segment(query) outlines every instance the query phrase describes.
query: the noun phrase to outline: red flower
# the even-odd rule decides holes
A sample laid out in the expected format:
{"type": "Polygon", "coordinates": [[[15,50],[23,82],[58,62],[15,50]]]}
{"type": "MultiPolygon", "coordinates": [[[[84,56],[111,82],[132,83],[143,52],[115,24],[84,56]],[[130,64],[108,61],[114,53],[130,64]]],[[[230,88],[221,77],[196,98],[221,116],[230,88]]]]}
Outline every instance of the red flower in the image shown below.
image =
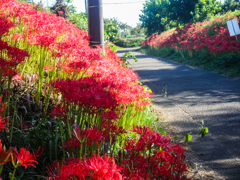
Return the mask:
{"type": "Polygon", "coordinates": [[[108,142],[115,143],[117,139],[116,137],[125,133],[126,133],[126,129],[125,131],[123,128],[116,125],[116,121],[115,123],[109,120],[106,120],[102,121],[101,129],[103,140],[104,142],[108,142]]]}
{"type": "Polygon", "coordinates": [[[19,153],[14,149],[15,154],[12,157],[12,162],[15,168],[19,167],[20,166],[24,166],[26,169],[28,166],[32,166],[36,168],[35,164],[39,164],[38,163],[36,160],[40,155],[41,154],[40,149],[40,147],[39,147],[36,153],[31,153],[24,148],[21,148],[19,153]]]}
{"type": "Polygon", "coordinates": [[[0,129],[7,129],[5,122],[1,117],[0,115],[0,129]]]}
{"type": "Polygon", "coordinates": [[[143,126],[145,127],[139,126],[136,125],[136,127],[134,124],[133,129],[132,131],[135,132],[140,135],[151,135],[152,134],[152,130],[150,129],[150,125],[149,127],[143,126]]]}
{"type": "Polygon", "coordinates": [[[75,131],[74,129],[74,133],[73,135],[81,142],[79,143],[83,143],[87,142],[87,143],[90,147],[94,141],[95,142],[98,144],[102,141],[102,134],[97,128],[83,129],[80,130],[78,126],[75,131]]]}
{"type": "Polygon", "coordinates": [[[9,150],[7,152],[5,147],[2,147],[2,144],[0,139],[0,163],[4,163],[4,164],[9,161],[11,160],[10,157],[10,156],[12,152],[12,148],[9,148],[9,150]]]}
{"type": "Polygon", "coordinates": [[[54,118],[59,117],[63,117],[64,118],[68,110],[62,105],[63,106],[57,105],[53,108],[53,109],[51,113],[51,116],[54,118]]]}
{"type": "Polygon", "coordinates": [[[14,27],[14,23],[13,22],[1,17],[0,18],[0,36],[1,36],[6,33],[8,33],[10,28],[14,27]]]}
{"type": "Polygon", "coordinates": [[[70,138],[66,141],[65,146],[62,147],[65,149],[69,149],[73,152],[74,152],[74,148],[78,147],[82,146],[81,145],[78,139],[74,138],[70,138]]]}
{"type": "Polygon", "coordinates": [[[120,173],[121,168],[118,168],[113,158],[107,157],[105,154],[103,158],[102,159],[99,155],[95,155],[83,162],[83,164],[89,172],[90,179],[100,180],[121,180],[123,179],[121,174],[120,173]]]}

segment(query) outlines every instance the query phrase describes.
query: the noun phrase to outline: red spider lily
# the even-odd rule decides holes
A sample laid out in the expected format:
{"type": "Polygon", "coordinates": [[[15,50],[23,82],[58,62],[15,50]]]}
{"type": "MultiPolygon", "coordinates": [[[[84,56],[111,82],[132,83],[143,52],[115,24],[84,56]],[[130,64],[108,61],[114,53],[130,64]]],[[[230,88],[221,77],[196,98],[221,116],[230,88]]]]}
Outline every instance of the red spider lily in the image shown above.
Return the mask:
{"type": "MultiPolygon", "coordinates": [[[[128,105],[133,103],[137,106],[145,106],[149,104],[150,92],[145,92],[143,88],[137,84],[138,78],[136,74],[131,70],[125,67],[123,61],[113,52],[107,47],[105,57],[101,56],[100,50],[89,47],[89,39],[87,32],[79,30],[72,24],[60,17],[43,12],[37,12],[30,6],[26,4],[20,4],[13,0],[6,1],[1,0],[0,11],[5,12],[4,16],[11,18],[21,16],[20,19],[24,19],[24,24],[27,24],[27,28],[25,28],[21,34],[17,34],[13,36],[14,39],[19,38],[29,44],[44,46],[50,51],[52,56],[56,58],[57,64],[62,66],[64,73],[72,76],[74,73],[79,74],[84,73],[88,76],[93,76],[92,81],[95,82],[96,86],[90,82],[92,88],[90,89],[81,87],[85,82],[87,79],[83,78],[71,85],[62,81],[55,87],[57,91],[63,93],[66,101],[74,102],[79,106],[83,105],[90,108],[92,112],[96,112],[100,108],[109,109],[105,112],[103,112],[104,118],[113,119],[119,118],[119,114],[117,108],[120,104],[128,105]],[[60,57],[67,60],[64,63],[59,60],[60,57]],[[60,87],[60,83],[62,84],[62,88],[60,87]],[[83,84],[79,84],[81,81],[83,84]]],[[[14,21],[16,25],[23,22],[18,21],[14,21]]]]}
{"type": "Polygon", "coordinates": [[[66,180],[75,179],[84,180],[85,178],[85,176],[87,176],[89,172],[86,170],[85,166],[81,165],[83,164],[79,162],[79,159],[75,161],[76,160],[71,159],[70,162],[67,158],[66,163],[67,164],[62,165],[57,161],[58,162],[53,162],[53,164],[51,167],[47,168],[48,170],[48,176],[51,176],[46,179],[51,180],[66,180]]]}
{"type": "Polygon", "coordinates": [[[12,80],[14,80],[19,81],[23,79],[24,78],[18,75],[14,75],[16,76],[13,76],[12,80]]]}
{"type": "Polygon", "coordinates": [[[80,147],[81,145],[81,144],[78,139],[74,138],[70,138],[66,141],[65,146],[64,146],[61,148],[68,149],[69,149],[73,152],[75,151],[73,150],[77,147],[80,147]]]}
{"type": "Polygon", "coordinates": [[[12,152],[12,148],[9,148],[7,152],[5,146],[3,148],[2,142],[1,144],[1,139],[0,142],[0,163],[4,163],[4,164],[8,162],[8,161],[12,161],[11,160],[10,156],[12,152]]]}
{"type": "Polygon", "coordinates": [[[61,106],[58,105],[54,107],[51,113],[51,116],[54,118],[59,117],[63,117],[63,119],[66,115],[66,114],[68,111],[63,105],[61,106]]]}
{"type": "Polygon", "coordinates": [[[112,180],[121,180],[123,179],[121,174],[120,173],[121,168],[117,167],[113,158],[107,157],[105,154],[102,159],[99,155],[95,155],[90,158],[86,158],[88,159],[84,161],[83,164],[89,172],[89,175],[91,179],[95,179],[112,180]]]}
{"type": "Polygon", "coordinates": [[[185,162],[184,164],[185,157],[184,153],[184,149],[177,144],[177,145],[172,144],[169,138],[162,135],[156,132],[152,132],[149,128],[145,127],[138,126],[134,126],[133,131],[134,132],[141,135],[136,139],[127,140],[125,144],[123,153],[119,152],[120,163],[124,166],[124,170],[122,172],[123,176],[127,177],[127,179],[186,179],[183,175],[187,170],[185,162]]]}
{"type": "Polygon", "coordinates": [[[62,161],[63,160],[55,160],[57,161],[53,161],[52,163],[53,164],[46,167],[47,171],[49,177],[48,180],[53,179],[61,173],[62,161]]]}
{"type": "Polygon", "coordinates": [[[134,125],[132,131],[135,132],[140,135],[149,135],[153,133],[151,129],[150,130],[150,125],[149,127],[143,126],[145,127],[139,126],[135,125],[137,126],[134,125]]]}
{"type": "Polygon", "coordinates": [[[14,23],[11,21],[9,21],[9,20],[2,17],[0,17],[0,36],[1,36],[6,33],[8,33],[10,28],[14,27],[14,23]]]}
{"type": "Polygon", "coordinates": [[[17,71],[15,70],[10,69],[12,68],[4,67],[2,70],[2,76],[5,77],[3,76],[8,76],[12,77],[16,75],[17,75],[17,71]]]}
{"type": "Polygon", "coordinates": [[[96,128],[93,128],[93,127],[89,129],[81,129],[80,131],[79,127],[77,127],[73,134],[80,142],[80,143],[84,144],[83,143],[87,142],[88,146],[91,146],[93,142],[96,142],[97,144],[101,143],[102,139],[102,135],[100,131],[96,128]]]}
{"type": "Polygon", "coordinates": [[[66,163],[60,168],[58,167],[56,172],[51,171],[49,175],[50,177],[47,179],[52,180],[57,180],[76,179],[82,180],[86,179],[90,179],[99,180],[97,179],[106,180],[121,180],[123,179],[121,174],[120,173],[121,168],[118,167],[115,163],[114,159],[106,156],[105,155],[102,159],[99,155],[95,155],[91,157],[90,157],[85,160],[83,159],[81,163],[78,158],[77,160],[76,158],[67,159],[66,163]]]}
{"type": "Polygon", "coordinates": [[[9,103],[2,103],[1,100],[2,102],[2,97],[3,97],[1,94],[0,98],[0,115],[3,115],[5,112],[7,108],[8,104],[9,103]]]}
{"type": "Polygon", "coordinates": [[[115,119],[119,119],[119,118],[115,111],[106,111],[108,112],[104,112],[102,115],[102,118],[105,119],[110,119],[114,120],[115,119]]]}
{"type": "Polygon", "coordinates": [[[36,168],[35,164],[39,164],[38,163],[36,160],[40,155],[41,154],[40,149],[40,147],[39,147],[36,153],[31,153],[24,148],[22,148],[21,147],[20,152],[18,152],[14,149],[13,148],[14,152],[14,155],[10,155],[12,156],[12,162],[15,168],[19,167],[20,166],[24,166],[25,168],[25,170],[28,166],[32,166],[36,168]]]}
{"type": "Polygon", "coordinates": [[[53,67],[49,65],[45,65],[44,68],[44,70],[47,70],[52,71],[53,69],[53,67]]]}
{"type": "Polygon", "coordinates": [[[124,134],[125,132],[126,134],[126,130],[125,130],[121,127],[117,126],[116,123],[113,122],[109,120],[106,120],[102,121],[101,129],[103,141],[106,143],[109,142],[114,143],[118,140],[117,139],[116,137],[124,134]]]}
{"type": "Polygon", "coordinates": [[[200,22],[192,25],[191,23],[181,28],[176,28],[175,30],[171,30],[164,32],[159,35],[155,34],[141,44],[146,45],[152,45],[161,48],[166,47],[170,47],[175,48],[179,50],[186,50],[190,51],[195,50],[199,51],[199,50],[204,48],[209,50],[211,55],[213,53],[218,54],[224,52],[229,52],[233,51],[238,52],[240,48],[240,45],[235,41],[233,37],[230,37],[225,23],[229,18],[229,14],[225,14],[227,15],[220,18],[218,18],[214,21],[210,21],[200,22]],[[215,24],[217,21],[218,25],[215,24]],[[210,32],[212,33],[210,37],[210,32]]]}
{"type": "Polygon", "coordinates": [[[5,122],[4,120],[3,122],[3,120],[0,115],[0,129],[7,129],[5,122]]]}

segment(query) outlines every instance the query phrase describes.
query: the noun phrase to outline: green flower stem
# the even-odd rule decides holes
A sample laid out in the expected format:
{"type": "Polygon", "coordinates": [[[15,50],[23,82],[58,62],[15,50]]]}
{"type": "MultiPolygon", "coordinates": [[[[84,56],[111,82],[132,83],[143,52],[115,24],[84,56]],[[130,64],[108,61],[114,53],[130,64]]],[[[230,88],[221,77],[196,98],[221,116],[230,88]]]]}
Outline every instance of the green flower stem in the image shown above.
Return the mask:
{"type": "Polygon", "coordinates": [[[4,163],[1,163],[0,172],[0,177],[3,169],[4,163]]]}
{"type": "MultiPolygon", "coordinates": [[[[59,120],[60,125],[60,129],[61,137],[62,146],[64,146],[64,139],[63,141],[64,136],[63,129],[61,125],[61,123],[59,120]]],[[[63,159],[65,162],[65,150],[63,147],[63,159]]]]}
{"type": "Polygon", "coordinates": [[[14,118],[15,113],[13,114],[12,123],[10,137],[10,144],[12,142],[12,138],[13,130],[14,122],[15,116],[14,118]]]}
{"type": "Polygon", "coordinates": [[[80,147],[81,145],[80,150],[79,159],[81,163],[82,150],[82,142],[79,143],[81,143],[80,147]]]}
{"type": "Polygon", "coordinates": [[[15,175],[16,169],[15,167],[11,177],[11,180],[13,180],[15,175]]]}

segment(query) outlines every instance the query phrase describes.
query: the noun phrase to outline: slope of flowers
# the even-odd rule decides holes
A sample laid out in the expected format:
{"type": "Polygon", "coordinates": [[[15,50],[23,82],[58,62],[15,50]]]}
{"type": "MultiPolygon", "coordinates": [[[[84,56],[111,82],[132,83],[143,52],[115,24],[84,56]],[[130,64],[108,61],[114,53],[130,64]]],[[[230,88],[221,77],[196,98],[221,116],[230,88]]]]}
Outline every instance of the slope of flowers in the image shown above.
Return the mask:
{"type": "MultiPolygon", "coordinates": [[[[79,78],[83,79],[87,77],[91,79],[83,83],[90,83],[88,89],[89,87],[96,88],[94,87],[100,88],[102,92],[106,92],[105,94],[94,92],[90,89],[88,90],[93,92],[89,94],[84,92],[84,88],[76,90],[72,95],[73,99],[76,93],[83,93],[89,99],[96,101],[106,98],[106,93],[110,95],[115,102],[112,105],[114,109],[121,104],[127,105],[134,104],[137,106],[145,105],[149,104],[150,93],[144,92],[144,88],[137,84],[138,80],[137,76],[129,69],[124,66],[122,60],[117,57],[110,49],[106,48],[106,57],[102,56],[99,49],[93,49],[87,45],[89,44],[87,33],[76,28],[73,24],[62,18],[55,15],[44,12],[38,12],[31,6],[27,4],[22,4],[20,5],[14,0],[7,1],[1,0],[1,4],[0,11],[3,17],[11,20],[14,24],[14,28],[11,29],[9,35],[4,39],[12,44],[17,44],[20,48],[28,51],[30,55],[29,60],[24,63],[22,63],[19,69],[22,68],[21,75],[25,75],[30,73],[35,74],[39,77],[37,95],[37,100],[39,101],[42,87],[44,83],[54,82],[57,80],[57,86],[53,85],[59,93],[61,91],[60,84],[64,84],[65,88],[65,92],[69,93],[70,89],[75,84],[79,84],[79,78]],[[69,79],[70,77],[72,79],[71,83],[72,85],[65,86],[69,79]],[[90,81],[95,81],[95,87],[92,86],[90,81]],[[47,71],[47,77],[44,77],[44,70],[47,71]],[[40,56],[36,53],[44,54],[44,56],[40,56]]],[[[66,93],[62,92],[65,98],[66,100],[66,93]]],[[[72,102],[71,97],[68,101],[72,102]]],[[[83,104],[86,102],[80,102],[83,104]]]]}
{"type": "Polygon", "coordinates": [[[133,119],[141,123],[141,112],[150,102],[151,93],[138,83],[138,77],[132,70],[126,67],[124,62],[106,46],[104,57],[99,49],[92,49],[89,45],[87,33],[78,29],[66,20],[49,13],[36,11],[33,6],[26,4],[21,4],[15,0],[0,0],[0,81],[0,133],[1,137],[0,144],[0,179],[40,178],[52,180],[89,179],[117,180],[126,179],[132,180],[147,179],[186,179],[187,168],[185,162],[184,149],[179,145],[172,142],[170,138],[153,131],[150,127],[134,125],[133,119]]]}
{"type": "MultiPolygon", "coordinates": [[[[189,24],[181,28],[177,28],[173,30],[170,30],[159,35],[154,34],[148,39],[143,42],[142,45],[146,45],[153,46],[159,49],[164,48],[173,48],[176,52],[183,51],[181,52],[187,51],[186,56],[190,56],[191,58],[199,52],[204,49],[205,55],[208,56],[209,54],[215,56],[219,54],[227,53],[231,52],[236,53],[240,53],[240,44],[238,44],[234,36],[230,37],[226,23],[226,21],[233,19],[238,19],[234,13],[226,13],[228,14],[215,18],[214,20],[201,22],[194,24],[189,23],[189,24]]],[[[183,53],[180,54],[183,55],[183,53]]]]}
{"type": "MultiPolygon", "coordinates": [[[[165,137],[156,132],[153,132],[150,128],[137,126],[132,129],[136,136],[136,139],[129,140],[125,143],[124,148],[115,155],[115,159],[107,156],[108,150],[104,152],[105,148],[102,149],[104,156],[94,155],[89,158],[69,158],[65,161],[63,167],[61,161],[54,161],[52,166],[48,168],[49,179],[69,179],[69,177],[80,179],[85,179],[87,176],[90,179],[109,179],[119,180],[124,179],[129,180],[166,179],[187,179],[183,173],[188,171],[184,162],[185,157],[183,148],[178,145],[173,145],[168,137],[165,137]]],[[[104,125],[100,131],[93,129],[76,130],[75,138],[73,139],[69,139],[67,145],[63,148],[69,148],[73,152],[79,152],[80,147],[95,143],[99,144],[101,140],[108,144],[118,135],[125,133],[121,128],[118,128],[111,123],[109,129],[104,125]],[[72,143],[79,140],[82,143],[72,143]]]]}

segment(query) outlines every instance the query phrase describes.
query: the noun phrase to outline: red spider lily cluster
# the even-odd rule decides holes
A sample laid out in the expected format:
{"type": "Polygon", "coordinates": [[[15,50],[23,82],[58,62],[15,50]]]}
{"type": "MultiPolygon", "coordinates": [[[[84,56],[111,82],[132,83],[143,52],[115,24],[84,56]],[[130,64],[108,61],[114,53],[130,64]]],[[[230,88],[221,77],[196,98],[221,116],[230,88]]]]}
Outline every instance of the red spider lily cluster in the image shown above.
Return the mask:
{"type": "Polygon", "coordinates": [[[195,24],[189,24],[181,28],[176,28],[175,30],[171,30],[161,33],[160,35],[154,34],[148,39],[143,42],[142,45],[147,45],[154,46],[160,48],[167,47],[171,47],[178,50],[198,51],[202,49],[207,49],[210,54],[219,54],[224,52],[227,53],[231,52],[235,52],[239,53],[240,47],[240,43],[239,45],[234,37],[230,37],[226,23],[226,21],[233,19],[239,19],[235,16],[231,17],[228,12],[225,16],[219,17],[213,21],[209,21],[199,22],[195,24]]]}
{"type": "Polygon", "coordinates": [[[74,138],[69,138],[63,148],[70,149],[74,156],[66,160],[63,164],[61,163],[56,167],[52,168],[48,168],[49,172],[49,179],[68,179],[73,178],[81,180],[90,178],[95,179],[115,179],[143,180],[148,179],[188,179],[184,176],[187,171],[187,167],[183,160],[185,160],[184,149],[177,144],[175,145],[172,143],[170,138],[159,134],[159,133],[152,131],[150,127],[134,126],[132,130],[134,138],[127,139],[124,144],[123,149],[114,155],[112,148],[114,145],[122,135],[128,132],[119,127],[112,122],[105,120],[101,128],[92,128],[79,130],[78,128],[73,132],[74,138]],[[93,149],[85,156],[83,149],[94,146],[94,142],[99,148],[97,154],[104,154],[103,159],[98,155],[94,155],[93,149]]]}
{"type": "Polygon", "coordinates": [[[188,179],[182,174],[188,170],[184,161],[185,157],[184,153],[184,149],[177,144],[177,145],[172,144],[169,138],[161,135],[156,132],[154,132],[148,127],[135,126],[132,131],[138,134],[137,139],[127,140],[124,146],[124,150],[119,152],[119,156],[124,158],[119,162],[124,166],[123,175],[131,179],[166,179],[188,179]]]}
{"type": "MultiPolygon", "coordinates": [[[[10,103],[10,98],[12,94],[12,80],[19,81],[23,78],[26,82],[34,84],[37,88],[34,92],[41,110],[48,109],[48,104],[50,97],[54,106],[50,111],[42,112],[38,125],[47,119],[50,127],[48,131],[55,143],[55,160],[52,167],[48,167],[48,179],[92,179],[115,180],[127,179],[131,180],[144,179],[187,179],[184,175],[187,170],[184,161],[185,157],[183,148],[178,145],[174,145],[168,137],[163,136],[147,127],[136,126],[132,127],[129,119],[132,115],[142,111],[150,102],[151,93],[138,83],[139,79],[131,69],[127,68],[125,64],[110,48],[106,47],[104,56],[101,49],[94,49],[89,46],[89,39],[87,32],[80,30],[67,20],[54,14],[36,11],[34,7],[28,4],[21,4],[15,0],[0,0],[0,53],[1,57],[0,68],[1,92],[4,96],[1,103],[1,116],[12,117],[5,113],[7,107],[10,103]],[[40,99],[41,95],[45,97],[43,103],[40,99]],[[57,143],[59,136],[61,140],[61,145],[57,143]],[[57,139],[53,138],[56,133],[57,139]],[[50,128],[55,129],[50,132],[50,128]],[[48,116],[50,114],[53,119],[48,116]]],[[[26,148],[22,148],[18,151],[10,147],[8,151],[3,147],[0,141],[0,159],[3,164],[12,161],[14,169],[11,179],[13,179],[17,168],[21,166],[26,167],[30,166],[37,167],[37,158],[41,155],[40,148],[35,153],[31,153],[26,148]]],[[[10,126],[4,117],[0,122],[0,127],[3,131],[10,126]]],[[[27,99],[30,109],[30,94],[27,99]]],[[[50,150],[52,140],[44,144],[49,144],[50,150]]],[[[15,126],[11,121],[11,129],[15,126]]],[[[2,165],[0,171],[1,176],[2,165]]]]}
{"type": "Polygon", "coordinates": [[[51,169],[50,167],[49,170],[49,176],[48,180],[62,180],[73,179],[80,180],[91,179],[98,180],[96,179],[113,180],[123,180],[122,176],[120,172],[121,168],[119,168],[116,164],[114,160],[114,158],[111,158],[105,155],[101,157],[97,155],[92,156],[92,157],[80,160],[76,158],[70,158],[62,165],[58,162],[54,162],[51,169]]]}
{"type": "MultiPolygon", "coordinates": [[[[49,64],[40,65],[39,77],[43,76],[43,71],[51,71],[57,75],[51,82],[56,92],[62,92],[65,101],[74,102],[76,106],[83,104],[92,110],[96,110],[100,107],[118,113],[117,107],[123,105],[145,106],[149,104],[150,93],[145,91],[143,86],[138,85],[138,77],[133,71],[126,67],[121,59],[112,51],[106,46],[106,55],[102,57],[100,49],[94,49],[89,46],[87,32],[77,29],[74,25],[63,18],[55,15],[44,12],[38,12],[27,4],[20,4],[14,0],[7,1],[1,0],[0,10],[3,14],[4,18],[12,19],[11,26],[24,26],[23,31],[6,36],[10,40],[28,44],[26,50],[28,51],[31,46],[38,47],[44,51],[46,58],[40,58],[40,64],[44,61],[49,64]],[[60,68],[62,72],[55,72],[60,68]],[[47,59],[53,60],[47,62],[47,59]]],[[[119,117],[111,112],[111,117],[119,117]]],[[[23,57],[27,57],[27,54],[22,53],[23,57]]],[[[39,80],[40,85],[45,80],[39,80]]],[[[108,112],[103,112],[107,118],[108,112]]],[[[30,63],[32,58],[30,53],[30,63]]],[[[26,72],[22,72],[24,75],[26,72]]]]}
{"type": "MultiPolygon", "coordinates": [[[[1,83],[1,88],[0,92],[2,93],[3,91],[5,82],[7,77],[11,80],[11,79],[15,79],[17,75],[17,73],[16,69],[17,65],[24,61],[28,56],[29,58],[28,52],[20,49],[16,47],[11,47],[13,46],[8,45],[8,43],[2,40],[0,40],[0,79],[4,78],[3,79],[1,83]]],[[[10,28],[14,27],[14,23],[7,19],[2,17],[0,17],[0,37],[1,37],[8,34],[10,28]]]]}

